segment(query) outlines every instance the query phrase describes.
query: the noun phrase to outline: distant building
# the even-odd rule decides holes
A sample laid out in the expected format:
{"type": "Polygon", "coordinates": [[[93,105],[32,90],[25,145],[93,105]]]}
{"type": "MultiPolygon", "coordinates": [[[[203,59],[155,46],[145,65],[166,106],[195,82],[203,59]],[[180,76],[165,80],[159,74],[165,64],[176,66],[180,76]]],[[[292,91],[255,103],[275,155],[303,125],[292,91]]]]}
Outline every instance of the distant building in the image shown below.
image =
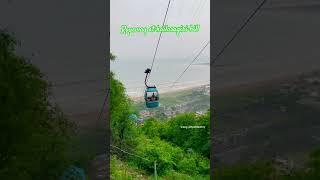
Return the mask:
{"type": "Polygon", "coordinates": [[[141,124],[144,123],[144,119],[142,118],[138,118],[140,119],[137,119],[136,123],[137,121],[137,124],[141,124]]]}
{"type": "Polygon", "coordinates": [[[143,110],[139,112],[140,117],[144,118],[152,116],[151,115],[151,113],[149,111],[143,110]]]}
{"type": "Polygon", "coordinates": [[[136,121],[138,120],[138,118],[136,114],[131,114],[129,117],[129,119],[136,121]]]}
{"type": "Polygon", "coordinates": [[[173,111],[167,111],[163,113],[165,114],[165,116],[169,118],[173,117],[175,114],[173,111]]]}
{"type": "Polygon", "coordinates": [[[202,111],[196,111],[196,115],[199,116],[203,115],[205,113],[202,111]]]}

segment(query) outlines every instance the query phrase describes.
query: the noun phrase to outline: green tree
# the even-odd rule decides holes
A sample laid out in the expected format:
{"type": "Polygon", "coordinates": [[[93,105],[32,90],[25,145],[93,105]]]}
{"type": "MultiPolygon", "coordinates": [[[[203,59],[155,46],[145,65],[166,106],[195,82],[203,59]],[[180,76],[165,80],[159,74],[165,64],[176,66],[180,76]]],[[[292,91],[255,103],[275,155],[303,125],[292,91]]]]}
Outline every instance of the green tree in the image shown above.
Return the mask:
{"type": "MultiPolygon", "coordinates": [[[[120,81],[115,78],[115,74],[112,72],[110,72],[110,105],[109,103],[111,118],[112,143],[120,146],[121,147],[130,146],[134,146],[135,142],[134,141],[135,132],[134,123],[129,117],[133,112],[132,106],[132,102],[125,92],[125,87],[120,81]]],[[[110,60],[115,60],[115,56],[110,52],[110,60]]]]}
{"type": "Polygon", "coordinates": [[[57,179],[61,174],[68,162],[67,153],[68,142],[73,125],[64,116],[57,106],[50,103],[49,98],[50,94],[48,81],[43,80],[43,75],[38,68],[33,65],[26,58],[15,55],[15,49],[17,43],[12,34],[2,29],[0,32],[0,139],[0,179],[57,179]]]}
{"type": "Polygon", "coordinates": [[[193,152],[186,152],[181,148],[161,139],[158,136],[151,138],[144,135],[140,135],[137,140],[140,142],[136,148],[136,153],[140,156],[145,158],[149,160],[145,160],[138,158],[132,157],[132,161],[136,162],[137,165],[151,174],[154,172],[153,165],[154,161],[158,162],[157,163],[157,170],[159,175],[166,175],[172,171],[176,171],[180,173],[184,173],[190,175],[205,175],[209,174],[209,159],[206,158],[197,153],[193,152]]]}
{"type": "Polygon", "coordinates": [[[141,129],[143,133],[149,137],[150,138],[157,137],[161,137],[161,134],[163,134],[164,127],[165,123],[163,123],[156,119],[152,118],[148,119],[144,122],[144,123],[141,129]]]}
{"type": "Polygon", "coordinates": [[[319,179],[320,177],[320,149],[317,149],[313,151],[309,154],[309,160],[307,164],[308,171],[306,171],[305,176],[306,178],[311,179],[319,179]]]}
{"type": "Polygon", "coordinates": [[[166,124],[162,126],[165,129],[158,132],[161,132],[161,138],[174,144],[186,150],[192,150],[201,154],[210,159],[210,146],[211,148],[210,141],[210,112],[208,111],[205,115],[197,116],[193,113],[181,114],[172,119],[168,120],[166,124]],[[203,126],[206,128],[188,128],[190,129],[181,128],[181,126],[203,126]]]}
{"type": "Polygon", "coordinates": [[[109,58],[112,62],[113,61],[116,59],[116,56],[110,52],[109,55],[108,59],[109,58]]]}

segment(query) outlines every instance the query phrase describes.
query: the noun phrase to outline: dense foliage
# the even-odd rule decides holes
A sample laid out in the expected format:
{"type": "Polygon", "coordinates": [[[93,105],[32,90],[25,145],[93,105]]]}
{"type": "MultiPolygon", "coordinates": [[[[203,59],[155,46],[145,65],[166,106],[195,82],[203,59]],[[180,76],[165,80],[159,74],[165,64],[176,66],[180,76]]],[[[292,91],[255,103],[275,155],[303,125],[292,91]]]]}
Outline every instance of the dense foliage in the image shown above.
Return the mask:
{"type": "Polygon", "coordinates": [[[44,80],[41,72],[25,58],[15,54],[16,41],[11,34],[6,31],[1,30],[0,35],[0,139],[0,179],[58,179],[68,162],[67,156],[67,143],[72,125],[66,119],[61,111],[54,105],[49,102],[49,84],[44,80]]]}
{"type": "Polygon", "coordinates": [[[148,119],[144,124],[142,128],[142,132],[151,138],[154,137],[158,137],[177,146],[178,146],[185,150],[192,151],[199,153],[209,159],[210,157],[210,123],[209,125],[210,119],[210,115],[208,111],[207,113],[201,116],[197,116],[193,113],[189,113],[181,114],[171,119],[161,121],[154,119],[148,119]],[[182,126],[202,126],[206,128],[194,128],[196,129],[190,128],[187,129],[182,126]]]}
{"type": "Polygon", "coordinates": [[[135,143],[133,138],[135,135],[134,123],[129,117],[130,115],[133,111],[131,107],[132,101],[126,96],[125,91],[123,84],[115,79],[114,76],[115,76],[111,71],[110,76],[110,102],[111,122],[112,140],[112,144],[117,145],[121,147],[127,147],[127,146],[131,147],[135,143]]]}

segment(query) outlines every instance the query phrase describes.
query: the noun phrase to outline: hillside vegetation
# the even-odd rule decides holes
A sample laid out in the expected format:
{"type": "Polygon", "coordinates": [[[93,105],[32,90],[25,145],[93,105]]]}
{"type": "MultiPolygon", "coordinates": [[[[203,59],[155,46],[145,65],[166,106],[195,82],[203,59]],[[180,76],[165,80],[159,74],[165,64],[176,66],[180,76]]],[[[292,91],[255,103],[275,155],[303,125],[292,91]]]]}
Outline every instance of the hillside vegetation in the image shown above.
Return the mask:
{"type": "Polygon", "coordinates": [[[173,118],[160,120],[155,118],[146,119],[143,124],[139,124],[128,117],[132,114],[138,114],[129,97],[125,94],[125,90],[123,84],[115,78],[115,74],[110,72],[110,101],[111,119],[112,141],[112,151],[113,157],[111,163],[111,178],[116,179],[120,177],[124,179],[150,179],[154,178],[154,163],[156,163],[158,179],[209,179],[210,167],[209,163],[210,155],[210,115],[209,111],[203,115],[198,116],[194,113],[187,113],[181,114],[173,118]],[[190,129],[181,128],[181,126],[203,126],[206,128],[188,128],[190,129]]]}

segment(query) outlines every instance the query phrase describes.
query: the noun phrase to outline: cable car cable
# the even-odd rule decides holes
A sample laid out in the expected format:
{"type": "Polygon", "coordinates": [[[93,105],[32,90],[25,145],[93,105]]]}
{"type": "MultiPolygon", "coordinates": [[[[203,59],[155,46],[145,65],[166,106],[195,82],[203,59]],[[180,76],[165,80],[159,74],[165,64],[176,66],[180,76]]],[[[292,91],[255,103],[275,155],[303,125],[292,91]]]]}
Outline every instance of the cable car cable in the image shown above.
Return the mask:
{"type": "Polygon", "coordinates": [[[214,66],[214,64],[217,60],[223,53],[232,42],[239,34],[251,20],[259,11],[263,6],[266,2],[268,0],[263,0],[253,12],[246,20],[244,23],[236,32],[232,37],[224,46],[220,51],[215,57],[215,58],[212,59],[212,63],[214,66]]]}
{"type": "Polygon", "coordinates": [[[208,45],[209,45],[210,41],[208,41],[205,45],[195,57],[191,62],[186,68],[180,75],[177,79],[177,80],[175,80],[171,87],[171,88],[175,85],[177,81],[180,80],[180,79],[188,69],[197,59],[208,45]]]}
{"type": "Polygon", "coordinates": [[[152,162],[150,160],[140,156],[126,151],[116,146],[112,145],[109,146],[117,149],[123,152],[124,153],[134,156],[147,161],[152,162]]]}
{"type": "MultiPolygon", "coordinates": [[[[145,79],[144,82],[146,87],[145,92],[145,96],[144,94],[146,105],[148,108],[152,108],[159,107],[159,94],[157,89],[156,86],[148,86],[147,81],[149,80],[150,74],[154,65],[155,59],[158,49],[160,40],[162,36],[162,30],[159,35],[159,36],[154,54],[151,66],[151,68],[147,68],[144,73],[146,73],[145,79]],[[152,96],[148,96],[150,95],[151,92],[152,94],[152,96]]],[[[162,26],[163,28],[166,21],[166,20],[168,12],[170,6],[171,0],[169,0],[168,4],[163,21],[162,26]]]]}
{"type": "MultiPolygon", "coordinates": [[[[154,63],[158,48],[160,40],[162,36],[162,31],[161,31],[158,39],[155,51],[153,58],[152,64],[150,70],[152,70],[154,63]]],[[[163,26],[164,26],[166,19],[167,15],[171,0],[169,0],[165,15],[162,25],[163,26]]]]}
{"type": "Polygon", "coordinates": [[[200,16],[203,11],[203,9],[205,6],[204,5],[206,4],[207,0],[202,0],[204,1],[200,2],[200,5],[193,17],[195,23],[196,22],[197,22],[200,16]]]}
{"type": "Polygon", "coordinates": [[[109,96],[110,89],[108,88],[107,94],[106,95],[102,106],[100,110],[100,112],[98,118],[98,122],[101,120],[102,114],[107,101],[109,96]]]}

